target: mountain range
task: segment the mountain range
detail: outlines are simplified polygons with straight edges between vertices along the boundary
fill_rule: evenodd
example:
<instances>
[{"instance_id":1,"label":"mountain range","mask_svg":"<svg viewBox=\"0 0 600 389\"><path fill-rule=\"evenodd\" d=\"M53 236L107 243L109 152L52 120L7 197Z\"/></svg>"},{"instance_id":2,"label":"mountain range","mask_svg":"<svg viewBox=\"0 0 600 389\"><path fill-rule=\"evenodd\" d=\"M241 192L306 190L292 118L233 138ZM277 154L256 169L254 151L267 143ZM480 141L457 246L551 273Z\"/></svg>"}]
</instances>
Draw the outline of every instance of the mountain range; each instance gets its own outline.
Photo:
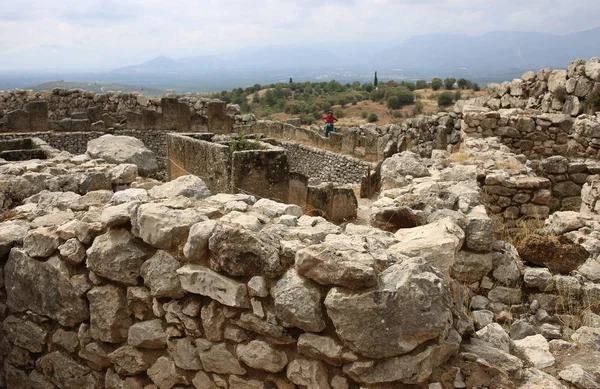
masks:
<instances>
[{"instance_id":1,"label":"mountain range","mask_svg":"<svg viewBox=\"0 0 600 389\"><path fill-rule=\"evenodd\" d=\"M588 59L600 55L600 27L593 29L566 35L556 35L532 32L502 31L492 32L477 36L433 34L412 37L396 45L391 45L386 49L376 49L382 45L357 44L354 51L344 43L344 54L337 54L335 44L325 48L305 46L287 46L251 48L221 54L173 59L160 56L142 64L114 69L113 74L146 75L232 73L266 71L321 71L331 69L354 71L391 71L400 69L406 73L413 71L441 70L448 72L463 70L478 73L497 73L509 70L536 70L543 67L566 68L571 60L578 58Z\"/></svg>"}]
</instances>

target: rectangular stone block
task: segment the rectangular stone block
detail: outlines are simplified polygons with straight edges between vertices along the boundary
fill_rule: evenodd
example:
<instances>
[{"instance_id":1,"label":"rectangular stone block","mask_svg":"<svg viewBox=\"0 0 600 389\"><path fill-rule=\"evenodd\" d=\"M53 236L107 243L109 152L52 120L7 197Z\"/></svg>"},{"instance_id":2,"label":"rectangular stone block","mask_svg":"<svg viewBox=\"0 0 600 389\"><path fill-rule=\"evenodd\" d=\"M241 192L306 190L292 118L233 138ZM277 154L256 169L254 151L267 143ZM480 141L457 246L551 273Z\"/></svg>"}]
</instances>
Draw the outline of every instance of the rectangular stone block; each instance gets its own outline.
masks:
<instances>
[{"instance_id":1,"label":"rectangular stone block","mask_svg":"<svg viewBox=\"0 0 600 389\"><path fill-rule=\"evenodd\" d=\"M238 282L213 271L205 267L198 265L188 264L177 270L182 288L189 292L207 296L227 306L242 308L250 308L250 303L246 285Z\"/></svg>"}]
</instances>

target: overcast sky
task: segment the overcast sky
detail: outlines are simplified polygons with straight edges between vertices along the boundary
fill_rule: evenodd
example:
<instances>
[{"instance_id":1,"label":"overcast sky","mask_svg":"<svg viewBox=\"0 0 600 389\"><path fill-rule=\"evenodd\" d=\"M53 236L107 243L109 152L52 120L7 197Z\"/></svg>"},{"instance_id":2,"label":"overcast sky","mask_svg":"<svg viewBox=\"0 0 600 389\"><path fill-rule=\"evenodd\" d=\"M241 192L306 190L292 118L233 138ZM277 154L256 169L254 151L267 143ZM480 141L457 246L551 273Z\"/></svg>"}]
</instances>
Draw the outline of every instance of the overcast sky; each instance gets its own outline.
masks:
<instances>
[{"instance_id":1,"label":"overcast sky","mask_svg":"<svg viewBox=\"0 0 600 389\"><path fill-rule=\"evenodd\" d=\"M295 44L336 47L349 45L353 42L389 42L390 46L411 36L433 33L462 33L474 35L500 30L534 31L556 34L566 34L600 26L600 0L594 0L340 0L266 0L0 0L0 69L83 68L105 69L140 63L162 54L174 58L230 51L242 47Z\"/></svg>"}]
</instances>

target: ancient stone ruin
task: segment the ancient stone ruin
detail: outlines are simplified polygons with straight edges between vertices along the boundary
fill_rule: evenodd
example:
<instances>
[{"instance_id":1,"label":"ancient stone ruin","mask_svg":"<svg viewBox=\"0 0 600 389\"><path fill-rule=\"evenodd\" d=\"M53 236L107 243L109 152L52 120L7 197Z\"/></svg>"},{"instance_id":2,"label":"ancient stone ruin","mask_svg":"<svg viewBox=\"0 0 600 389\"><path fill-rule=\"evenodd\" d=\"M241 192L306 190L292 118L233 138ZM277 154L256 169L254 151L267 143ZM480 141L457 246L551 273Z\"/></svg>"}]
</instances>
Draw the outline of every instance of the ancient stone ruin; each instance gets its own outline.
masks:
<instances>
[{"instance_id":1,"label":"ancient stone ruin","mask_svg":"<svg viewBox=\"0 0 600 389\"><path fill-rule=\"evenodd\" d=\"M459 102L452 112L408 120L404 125L347 127L327 138L312 130L287 123L259 121L222 102L171 96L152 101L138 95L57 90L36 94L19 90L0 93L0 157L0 225L0 317L2 321L0 388L112 389L151 388L241 389L534 388L600 388L600 119L588 103L600 84L600 61L574 61L566 71L544 69L496 87L489 97Z\"/></svg>"}]
</instances>

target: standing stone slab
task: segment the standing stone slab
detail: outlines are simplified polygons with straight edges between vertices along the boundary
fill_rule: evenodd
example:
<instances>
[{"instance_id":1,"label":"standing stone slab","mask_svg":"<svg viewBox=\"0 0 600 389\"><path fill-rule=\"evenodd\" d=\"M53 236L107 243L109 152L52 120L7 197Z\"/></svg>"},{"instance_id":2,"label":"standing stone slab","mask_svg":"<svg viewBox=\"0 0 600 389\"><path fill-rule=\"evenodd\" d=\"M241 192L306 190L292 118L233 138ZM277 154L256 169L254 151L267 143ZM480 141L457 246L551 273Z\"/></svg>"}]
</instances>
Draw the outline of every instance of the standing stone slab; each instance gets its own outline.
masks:
<instances>
[{"instance_id":1,"label":"standing stone slab","mask_svg":"<svg viewBox=\"0 0 600 389\"><path fill-rule=\"evenodd\" d=\"M451 297L449 288L441 273L429 265L422 258L413 258L392 266L381 274L378 286L374 289L356 292L344 288L336 287L330 290L325 300L328 315L332 320L338 334L344 343L354 351L370 358L385 358L409 352L425 341L435 338L451 325Z\"/></svg>"},{"instance_id":2,"label":"standing stone slab","mask_svg":"<svg viewBox=\"0 0 600 389\"><path fill-rule=\"evenodd\" d=\"M61 271L44 262L40 262L28 257L21 249L12 249L4 269L7 298L7 305L12 311L19 312L30 310L35 313L52 318L64 326L73 326L87 319L89 314L86 302L78 296L69 279L64 276Z\"/></svg>"},{"instance_id":3,"label":"standing stone slab","mask_svg":"<svg viewBox=\"0 0 600 389\"><path fill-rule=\"evenodd\" d=\"M90 313L91 335L95 339L110 343L119 343L125 341L128 336L128 331L132 323L127 307L126 292L123 290L113 285L106 285L93 288L87 295L90 305Z\"/></svg>"},{"instance_id":4,"label":"standing stone slab","mask_svg":"<svg viewBox=\"0 0 600 389\"><path fill-rule=\"evenodd\" d=\"M147 254L135 241L134 237L126 229L110 229L108 232L96 238L93 244L87 251L87 267L98 275L114 281L128 285L137 285L137 279Z\"/></svg>"},{"instance_id":5,"label":"standing stone slab","mask_svg":"<svg viewBox=\"0 0 600 389\"><path fill-rule=\"evenodd\" d=\"M306 331L315 332L319 332L325 328L325 324L321 301L322 297L318 288L307 279L299 275L295 269L290 269L277 283L272 291L275 307L276 314L284 326L289 327L297 327Z\"/></svg>"},{"instance_id":6,"label":"standing stone slab","mask_svg":"<svg viewBox=\"0 0 600 389\"><path fill-rule=\"evenodd\" d=\"M202 266L189 264L177 270L181 283L183 289L189 292L207 296L227 306L242 308L250 308L250 303L246 285L233 280Z\"/></svg>"}]
</instances>

